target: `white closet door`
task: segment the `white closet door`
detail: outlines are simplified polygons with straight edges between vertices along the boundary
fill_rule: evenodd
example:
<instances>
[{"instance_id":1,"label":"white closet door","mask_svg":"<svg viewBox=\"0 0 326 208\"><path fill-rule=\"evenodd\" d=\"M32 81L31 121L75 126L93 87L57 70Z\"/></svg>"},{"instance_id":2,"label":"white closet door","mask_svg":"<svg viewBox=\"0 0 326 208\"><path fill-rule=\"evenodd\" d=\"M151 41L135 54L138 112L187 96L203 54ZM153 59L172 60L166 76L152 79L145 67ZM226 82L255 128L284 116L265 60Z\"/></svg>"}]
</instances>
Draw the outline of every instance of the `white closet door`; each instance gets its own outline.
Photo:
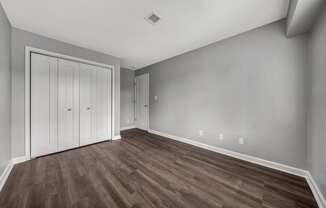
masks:
<instances>
[{"instance_id":1,"label":"white closet door","mask_svg":"<svg viewBox=\"0 0 326 208\"><path fill-rule=\"evenodd\" d=\"M59 126L58 133L58 147L59 151L61 151L77 147L79 146L79 64L75 62L68 61L59 59L59 80L58 113L58 122Z\"/></svg>"},{"instance_id":2,"label":"white closet door","mask_svg":"<svg viewBox=\"0 0 326 208\"><path fill-rule=\"evenodd\" d=\"M98 142L110 139L111 137L111 71L107 69L97 67L96 73L95 92L95 107L96 105L95 112L95 142Z\"/></svg>"},{"instance_id":3,"label":"white closet door","mask_svg":"<svg viewBox=\"0 0 326 208\"><path fill-rule=\"evenodd\" d=\"M81 64L80 67L80 145L86 145L103 141L107 140L111 138L111 95L111 71L107 69L96 67L91 65Z\"/></svg>"},{"instance_id":4,"label":"white closet door","mask_svg":"<svg viewBox=\"0 0 326 208\"><path fill-rule=\"evenodd\" d=\"M34 54L31 55L31 156L35 157L53 153L57 151L58 147L57 122L57 98L58 94L57 90L58 84L58 59L44 55Z\"/></svg>"},{"instance_id":5,"label":"white closet door","mask_svg":"<svg viewBox=\"0 0 326 208\"><path fill-rule=\"evenodd\" d=\"M96 73L96 68L93 66L84 64L80 64L80 144L81 146L86 145L93 143L93 139L94 137L92 128L92 124L94 121L92 113L95 108L95 106L93 102L92 103L93 86L92 88L94 81L94 73Z\"/></svg>"}]
</instances>

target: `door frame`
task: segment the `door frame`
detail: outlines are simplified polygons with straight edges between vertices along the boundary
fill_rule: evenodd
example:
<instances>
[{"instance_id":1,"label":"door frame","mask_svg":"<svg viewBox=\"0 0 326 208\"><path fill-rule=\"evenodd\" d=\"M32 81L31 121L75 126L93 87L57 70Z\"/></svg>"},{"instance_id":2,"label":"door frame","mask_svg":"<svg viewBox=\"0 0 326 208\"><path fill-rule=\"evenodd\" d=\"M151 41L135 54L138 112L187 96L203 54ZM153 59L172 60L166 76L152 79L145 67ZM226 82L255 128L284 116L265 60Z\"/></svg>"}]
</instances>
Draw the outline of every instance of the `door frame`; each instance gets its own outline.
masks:
<instances>
[{"instance_id":1,"label":"door frame","mask_svg":"<svg viewBox=\"0 0 326 208\"><path fill-rule=\"evenodd\" d=\"M45 50L28 46L26 46L25 49L25 126L25 160L31 160L31 54L34 53L58 58L72 61L80 63L88 64L108 69L111 71L111 93L112 97L111 102L111 141L115 134L114 130L115 112L115 67L112 65L105 64L75 57L66 55Z\"/></svg>"},{"instance_id":2,"label":"door frame","mask_svg":"<svg viewBox=\"0 0 326 208\"><path fill-rule=\"evenodd\" d=\"M147 104L148 106L146 111L147 115L147 126L146 131L149 131L150 127L149 129L149 119L150 121L149 110L150 106L149 99L150 95L148 94L150 94L149 90L150 84L150 75L149 73L146 73L142 74L135 76L135 84L136 82L135 89L135 96L134 94L135 100L136 102L134 102L135 106L134 108L135 110L135 117L137 120L137 105L136 107L137 103L137 89L138 85L137 84L137 77L145 75L147 75L148 79L147 86L148 97L147 95ZM135 122L135 125L137 129L137 122Z\"/></svg>"}]
</instances>

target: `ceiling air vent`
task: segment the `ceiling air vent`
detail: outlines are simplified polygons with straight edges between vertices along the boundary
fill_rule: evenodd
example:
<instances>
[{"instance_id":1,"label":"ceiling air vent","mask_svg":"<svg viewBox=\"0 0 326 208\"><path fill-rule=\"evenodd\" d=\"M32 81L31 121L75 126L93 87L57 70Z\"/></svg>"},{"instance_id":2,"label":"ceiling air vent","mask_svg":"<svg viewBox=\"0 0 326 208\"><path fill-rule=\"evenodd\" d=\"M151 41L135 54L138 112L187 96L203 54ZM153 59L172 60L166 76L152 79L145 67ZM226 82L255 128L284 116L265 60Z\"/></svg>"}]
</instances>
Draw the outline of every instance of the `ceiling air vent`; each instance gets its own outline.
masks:
<instances>
[{"instance_id":1,"label":"ceiling air vent","mask_svg":"<svg viewBox=\"0 0 326 208\"><path fill-rule=\"evenodd\" d=\"M154 25L155 24L160 21L161 18L157 15L153 13L152 13L145 18L148 22L149 22Z\"/></svg>"}]
</instances>

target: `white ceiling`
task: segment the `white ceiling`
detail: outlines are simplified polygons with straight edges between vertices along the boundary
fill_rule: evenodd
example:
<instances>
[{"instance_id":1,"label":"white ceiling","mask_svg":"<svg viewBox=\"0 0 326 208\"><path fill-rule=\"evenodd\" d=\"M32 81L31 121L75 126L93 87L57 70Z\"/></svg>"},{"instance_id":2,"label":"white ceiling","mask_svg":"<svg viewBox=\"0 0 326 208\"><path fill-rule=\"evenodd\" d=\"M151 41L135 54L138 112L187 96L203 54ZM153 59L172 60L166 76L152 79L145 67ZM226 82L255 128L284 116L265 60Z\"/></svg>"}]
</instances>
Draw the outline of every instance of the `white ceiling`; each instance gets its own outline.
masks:
<instances>
[{"instance_id":1,"label":"white ceiling","mask_svg":"<svg viewBox=\"0 0 326 208\"><path fill-rule=\"evenodd\" d=\"M234 1L230 0L0 0L13 26L25 30L59 40L105 53L121 58L122 67L138 69L209 44L241 33L284 18L287 14L289 0L238 0ZM157 13L162 19L158 24L152 25L143 19L152 12Z\"/></svg>"}]
</instances>

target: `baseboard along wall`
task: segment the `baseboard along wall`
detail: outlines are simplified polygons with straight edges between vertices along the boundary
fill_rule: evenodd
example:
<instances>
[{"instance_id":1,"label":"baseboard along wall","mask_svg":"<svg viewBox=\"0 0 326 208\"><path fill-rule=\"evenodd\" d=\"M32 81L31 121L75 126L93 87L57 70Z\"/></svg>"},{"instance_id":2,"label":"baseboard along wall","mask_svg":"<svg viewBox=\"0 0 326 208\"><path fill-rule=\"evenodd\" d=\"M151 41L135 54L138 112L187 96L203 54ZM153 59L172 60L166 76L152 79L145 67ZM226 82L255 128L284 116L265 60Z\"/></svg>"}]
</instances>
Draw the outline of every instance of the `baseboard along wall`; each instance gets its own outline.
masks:
<instances>
[{"instance_id":1,"label":"baseboard along wall","mask_svg":"<svg viewBox=\"0 0 326 208\"><path fill-rule=\"evenodd\" d=\"M24 156L21 157L13 158L8 164L0 177L0 193L5 184L15 164L21 163L27 161L28 159Z\"/></svg>"},{"instance_id":2,"label":"baseboard along wall","mask_svg":"<svg viewBox=\"0 0 326 208\"><path fill-rule=\"evenodd\" d=\"M315 198L318 204L319 208L326 208L326 202L325 198L319 188L317 184L311 174L308 170L301 169L294 167L275 162L270 161L256 157L237 152L214 146L205 144L200 142L177 136L150 129L148 132L157 135L195 146L201 148L208 150L225 155L242 160L263 166L284 172L298 176L303 177L306 179L309 186L312 191Z\"/></svg>"},{"instance_id":3,"label":"baseboard along wall","mask_svg":"<svg viewBox=\"0 0 326 208\"><path fill-rule=\"evenodd\" d=\"M113 136L112 140L120 140L121 139L121 135L117 135Z\"/></svg>"},{"instance_id":4,"label":"baseboard along wall","mask_svg":"<svg viewBox=\"0 0 326 208\"><path fill-rule=\"evenodd\" d=\"M136 128L136 126L134 125L130 125L132 126L121 127L120 130L121 131L132 129Z\"/></svg>"},{"instance_id":5,"label":"baseboard along wall","mask_svg":"<svg viewBox=\"0 0 326 208\"><path fill-rule=\"evenodd\" d=\"M171 139L181 142L185 143L201 148L222 154L239 159L274 169L302 177L304 177L309 185L318 204L319 208L326 208L326 201L316 182L313 177L309 171L297 168L282 164L266 160L256 157L228 150L222 148L209 145L188 139L154 130L149 130L149 134L150 133ZM6 168L0 177L0 193L4 186L15 164L18 164L26 161L29 159L25 156L14 158L8 163ZM117 140L122 139L120 135L113 136L113 140Z\"/></svg>"}]
</instances>

